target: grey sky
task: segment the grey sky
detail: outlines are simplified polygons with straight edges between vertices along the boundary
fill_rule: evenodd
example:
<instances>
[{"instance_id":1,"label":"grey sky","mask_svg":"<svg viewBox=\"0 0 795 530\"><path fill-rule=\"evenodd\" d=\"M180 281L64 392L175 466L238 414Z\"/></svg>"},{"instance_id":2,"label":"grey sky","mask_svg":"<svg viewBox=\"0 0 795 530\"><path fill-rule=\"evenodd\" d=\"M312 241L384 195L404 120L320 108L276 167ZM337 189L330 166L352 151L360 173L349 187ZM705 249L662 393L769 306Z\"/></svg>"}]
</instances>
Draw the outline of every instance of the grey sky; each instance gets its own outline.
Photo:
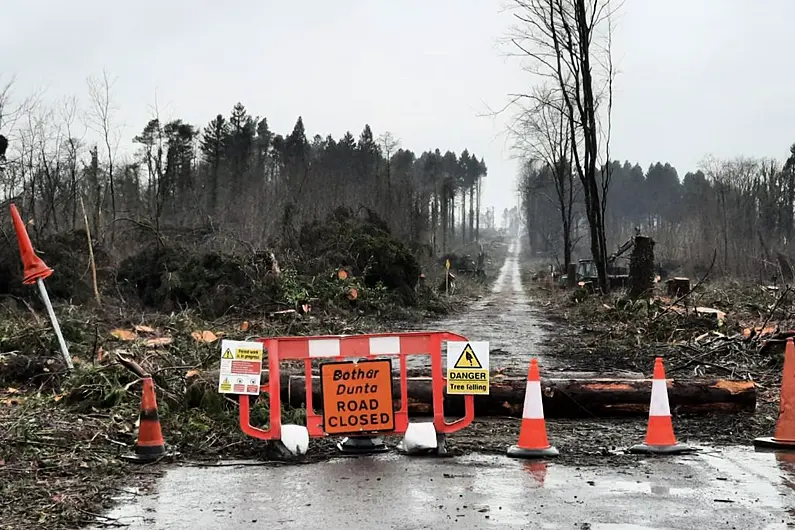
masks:
<instances>
[{"instance_id":1,"label":"grey sky","mask_svg":"<svg viewBox=\"0 0 795 530\"><path fill-rule=\"evenodd\" d=\"M505 58L496 43L513 19L499 9L503 0L296 0L291 2L264 0L139 0L135 2L87 0L7 0L2 7L0 81L16 73L18 96L37 87L47 87L47 100L73 94L86 98L85 76L100 75L103 67L118 78L115 88L118 123L124 125L122 148L150 118L156 93L162 117L178 117L202 127L217 113L227 114L235 102L242 101L252 114L266 116L273 130L289 134L298 115L303 115L308 135L332 133L337 138L349 129L356 135L367 122L377 134L389 130L414 152L435 148L460 151L465 147L486 159L489 171L483 200L500 208L513 205L516 169L503 131L508 116L480 117L489 107L501 108L508 96L533 83L514 60ZM790 66L790 25L795 13L793 0L626 0L615 36L615 60L622 73L617 81L612 157L637 161L645 167L658 160L672 162L683 176L708 153L724 158L737 155L785 157L790 144L795 142L795 107L787 104L795 82L795 71Z\"/></svg>"}]
</instances>

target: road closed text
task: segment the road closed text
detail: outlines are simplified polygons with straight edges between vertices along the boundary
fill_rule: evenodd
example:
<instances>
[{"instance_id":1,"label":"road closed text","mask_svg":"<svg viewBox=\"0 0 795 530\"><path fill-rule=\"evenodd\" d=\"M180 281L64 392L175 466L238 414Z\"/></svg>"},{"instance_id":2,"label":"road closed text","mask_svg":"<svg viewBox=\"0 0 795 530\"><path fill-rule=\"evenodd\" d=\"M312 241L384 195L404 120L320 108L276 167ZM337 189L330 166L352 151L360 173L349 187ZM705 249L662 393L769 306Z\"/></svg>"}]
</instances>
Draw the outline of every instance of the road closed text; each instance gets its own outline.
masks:
<instances>
[{"instance_id":1,"label":"road closed text","mask_svg":"<svg viewBox=\"0 0 795 530\"><path fill-rule=\"evenodd\" d=\"M334 362L321 365L321 375L323 402L324 429L327 434L348 434L362 432L380 432L394 430L394 410L393 405L391 363L388 359L354 363L350 362Z\"/></svg>"}]
</instances>

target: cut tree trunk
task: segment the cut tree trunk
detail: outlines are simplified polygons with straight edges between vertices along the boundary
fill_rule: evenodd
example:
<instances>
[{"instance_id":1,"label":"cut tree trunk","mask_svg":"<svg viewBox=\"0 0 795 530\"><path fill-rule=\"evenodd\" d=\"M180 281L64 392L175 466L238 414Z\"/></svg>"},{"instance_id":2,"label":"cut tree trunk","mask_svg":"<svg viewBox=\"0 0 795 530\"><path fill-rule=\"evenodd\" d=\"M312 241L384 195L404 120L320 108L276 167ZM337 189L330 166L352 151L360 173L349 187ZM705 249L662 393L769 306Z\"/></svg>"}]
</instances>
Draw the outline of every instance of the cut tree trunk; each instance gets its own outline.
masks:
<instances>
[{"instance_id":1,"label":"cut tree trunk","mask_svg":"<svg viewBox=\"0 0 795 530\"><path fill-rule=\"evenodd\" d=\"M567 266L567 288L573 289L577 284L577 265L570 262Z\"/></svg>"},{"instance_id":2,"label":"cut tree trunk","mask_svg":"<svg viewBox=\"0 0 795 530\"><path fill-rule=\"evenodd\" d=\"M545 417L552 418L647 416L651 395L651 381L638 373L581 373L559 373L547 378L542 378L542 394ZM711 379L707 380L668 380L668 393L672 415L713 413L730 414L754 411L756 406L756 388L753 381ZM492 373L489 396L475 396L476 417L506 416L521 418L526 384L526 377L503 377ZM426 416L432 414L432 378L425 376L413 376L409 375L407 381L410 416ZM305 404L305 377L302 369L288 368L281 371L281 396L284 405L302 409ZM218 370L193 376L188 382L186 404L191 407L199 402L204 392L217 392ZM448 396L445 392L444 403L446 415L459 416L463 415L463 396ZM316 411L322 410L319 375L313 377L313 405ZM393 389L396 411L400 406L400 385L396 374ZM267 380L267 369L262 376L263 385Z\"/></svg>"},{"instance_id":3,"label":"cut tree trunk","mask_svg":"<svg viewBox=\"0 0 795 530\"><path fill-rule=\"evenodd\" d=\"M654 285L654 242L652 238L644 236L635 236L633 249L631 254L629 270L629 297L636 299L647 296L652 292Z\"/></svg>"}]
</instances>

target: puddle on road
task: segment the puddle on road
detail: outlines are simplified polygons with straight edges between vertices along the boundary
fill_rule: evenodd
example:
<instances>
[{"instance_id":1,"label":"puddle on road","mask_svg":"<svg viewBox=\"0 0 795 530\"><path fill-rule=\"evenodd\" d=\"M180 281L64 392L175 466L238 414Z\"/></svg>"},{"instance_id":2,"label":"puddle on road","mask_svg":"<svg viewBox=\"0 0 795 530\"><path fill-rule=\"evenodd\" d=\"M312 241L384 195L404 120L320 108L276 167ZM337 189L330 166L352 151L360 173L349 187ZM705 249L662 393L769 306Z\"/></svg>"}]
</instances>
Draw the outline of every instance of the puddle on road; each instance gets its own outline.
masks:
<instances>
[{"instance_id":1,"label":"puddle on road","mask_svg":"<svg viewBox=\"0 0 795 530\"><path fill-rule=\"evenodd\" d=\"M486 341L490 343L490 364L493 369L502 368L520 374L526 373L531 356L538 356L542 370L554 367L554 361L540 353L542 342L547 332L542 326L540 313L528 301L521 282L520 266L521 241L517 239L511 243L508 255L494 283L490 294L470 305L465 312L435 321L431 324L432 328L458 333L472 340ZM421 357L409 358L408 364L410 368L428 367L428 359Z\"/></svg>"},{"instance_id":2,"label":"puddle on road","mask_svg":"<svg viewBox=\"0 0 795 530\"><path fill-rule=\"evenodd\" d=\"M614 524L610 523L604 524L597 523L597 524L588 525L588 530L663 530L659 528L653 528L650 526L641 526L634 524L628 524L624 523Z\"/></svg>"},{"instance_id":3,"label":"puddle on road","mask_svg":"<svg viewBox=\"0 0 795 530\"><path fill-rule=\"evenodd\" d=\"M268 520L275 528L344 527L350 530L381 527L444 529L451 528L529 528L559 529L584 528L591 530L648 530L728 527L762 529L784 528L790 520L787 510L795 501L791 473L795 458L784 461L772 454L754 452L752 448L730 448L689 457L648 458L635 468L575 468L554 462L514 460L494 455L471 455L459 458L411 458L394 453L360 458L341 458L309 465L276 467L227 464L221 467L178 467L170 469L149 495L139 495L107 516L130 525L130 530L180 528L254 528Z\"/></svg>"}]
</instances>

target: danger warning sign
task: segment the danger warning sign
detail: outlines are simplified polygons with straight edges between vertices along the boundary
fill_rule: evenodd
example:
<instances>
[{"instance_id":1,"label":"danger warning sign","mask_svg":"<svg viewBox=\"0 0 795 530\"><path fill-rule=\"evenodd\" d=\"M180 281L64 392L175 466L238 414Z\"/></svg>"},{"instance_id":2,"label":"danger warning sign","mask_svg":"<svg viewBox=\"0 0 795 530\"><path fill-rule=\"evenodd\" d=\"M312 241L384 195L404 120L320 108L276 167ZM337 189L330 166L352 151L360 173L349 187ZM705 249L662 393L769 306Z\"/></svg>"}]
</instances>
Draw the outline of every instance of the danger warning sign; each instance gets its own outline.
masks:
<instances>
[{"instance_id":1,"label":"danger warning sign","mask_svg":"<svg viewBox=\"0 0 795 530\"><path fill-rule=\"evenodd\" d=\"M258 395L260 390L261 376L263 357L263 344L259 342L251 342L228 340L223 340L221 346L221 360L218 393L228 393L252 395Z\"/></svg>"},{"instance_id":2,"label":"danger warning sign","mask_svg":"<svg viewBox=\"0 0 795 530\"><path fill-rule=\"evenodd\" d=\"M447 393L463 395L489 395L489 342L447 342Z\"/></svg>"},{"instance_id":3,"label":"danger warning sign","mask_svg":"<svg viewBox=\"0 0 795 530\"><path fill-rule=\"evenodd\" d=\"M470 343L466 343L466 344L454 365L453 368L457 369L461 368L468 369L482 369L483 367L478 358Z\"/></svg>"},{"instance_id":4,"label":"danger warning sign","mask_svg":"<svg viewBox=\"0 0 795 530\"><path fill-rule=\"evenodd\" d=\"M323 403L324 430L328 434L356 434L364 432L394 431L394 411L391 364L389 359L354 362L333 362L325 363L320 366L321 388Z\"/></svg>"}]
</instances>

